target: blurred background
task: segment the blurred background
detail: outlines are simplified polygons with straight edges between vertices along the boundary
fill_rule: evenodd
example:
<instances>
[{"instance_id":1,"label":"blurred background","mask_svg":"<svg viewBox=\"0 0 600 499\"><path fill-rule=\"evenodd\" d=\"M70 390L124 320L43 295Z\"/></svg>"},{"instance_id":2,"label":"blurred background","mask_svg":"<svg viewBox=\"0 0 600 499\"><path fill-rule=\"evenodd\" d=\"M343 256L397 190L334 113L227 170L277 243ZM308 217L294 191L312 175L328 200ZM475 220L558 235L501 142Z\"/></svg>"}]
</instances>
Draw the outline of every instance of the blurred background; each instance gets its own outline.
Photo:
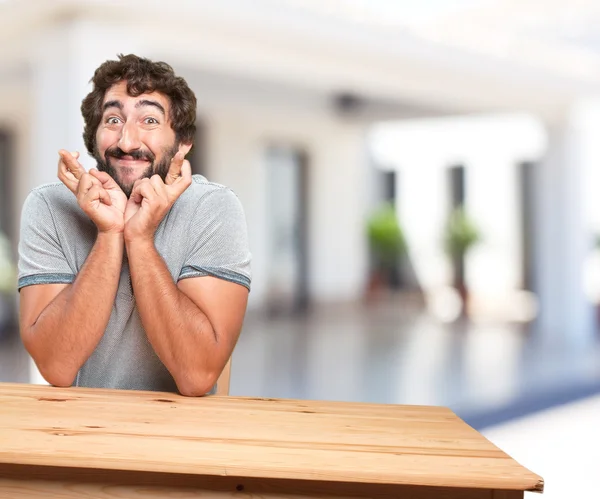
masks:
<instances>
[{"instance_id":1,"label":"blurred background","mask_svg":"<svg viewBox=\"0 0 600 499\"><path fill-rule=\"evenodd\" d=\"M448 406L474 427L502 443L505 450L547 480L546 497L572 497L575 481L584 491L600 442L591 438L600 387L600 125L600 1L562 0L252 0L190 1L0 0L0 381L43 383L18 336L16 269L20 208L31 188L56 179L57 150L63 148L84 152L80 106L96 66L122 52L167 61L186 79L198 97L198 134L190 158L194 172L233 188L245 207L253 256L253 283L246 323L233 358L231 394L238 395ZM571 426L580 432L558 443L553 436ZM87 155L81 160L87 169L95 165Z\"/></svg>"}]
</instances>

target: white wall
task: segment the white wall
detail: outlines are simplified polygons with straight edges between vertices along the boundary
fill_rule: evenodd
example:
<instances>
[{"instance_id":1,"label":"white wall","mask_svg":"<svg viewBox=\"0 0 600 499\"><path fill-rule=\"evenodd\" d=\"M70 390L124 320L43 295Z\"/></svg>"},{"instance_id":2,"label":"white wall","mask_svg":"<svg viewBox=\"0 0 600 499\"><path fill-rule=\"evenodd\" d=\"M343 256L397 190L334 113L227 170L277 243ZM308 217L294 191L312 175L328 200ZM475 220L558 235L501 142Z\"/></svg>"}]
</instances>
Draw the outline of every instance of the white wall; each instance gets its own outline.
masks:
<instances>
[{"instance_id":1,"label":"white wall","mask_svg":"<svg viewBox=\"0 0 600 499\"><path fill-rule=\"evenodd\" d=\"M358 298L363 291L367 260L364 232L366 158L364 154L364 139L361 125L345 123L322 114L295 112L236 106L235 110L223 108L206 110L208 135L207 140L209 172L209 179L230 186L239 196L246 210L253 256L253 288L250 306L260 306L267 295L266 282L268 271L268 257L266 189L267 182L264 158L267 146L273 143L295 145L307 151L309 158L308 214L309 266L309 291L312 298L318 301L338 301Z\"/></svg>"},{"instance_id":2,"label":"white wall","mask_svg":"<svg viewBox=\"0 0 600 499\"><path fill-rule=\"evenodd\" d=\"M521 256L522 244L520 220L521 212L518 194L520 189L518 174L518 164L520 158L491 154L485 158L481 158L479 164L468 164L466 170L466 209L469 215L481 230L482 241L469 252L469 264L467 280L472 291L493 300L503 297L512 290L519 289L522 283L522 261Z\"/></svg>"}]
</instances>

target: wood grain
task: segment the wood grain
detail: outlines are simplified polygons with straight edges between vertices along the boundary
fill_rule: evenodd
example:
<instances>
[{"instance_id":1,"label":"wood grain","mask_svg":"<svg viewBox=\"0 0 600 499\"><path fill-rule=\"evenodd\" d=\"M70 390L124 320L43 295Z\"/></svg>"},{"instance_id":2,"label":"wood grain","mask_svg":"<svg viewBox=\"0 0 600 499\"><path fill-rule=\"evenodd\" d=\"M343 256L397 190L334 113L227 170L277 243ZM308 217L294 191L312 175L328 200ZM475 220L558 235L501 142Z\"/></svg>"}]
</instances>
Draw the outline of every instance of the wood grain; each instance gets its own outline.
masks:
<instances>
[{"instance_id":1,"label":"wood grain","mask_svg":"<svg viewBox=\"0 0 600 499\"><path fill-rule=\"evenodd\" d=\"M201 398L186 398L171 393L141 392L75 388L63 389L36 385L0 384L0 463L82 469L136 471L203 476L324 483L332 482L357 484L394 485L518 491L544 489L541 478L520 465L461 420L448 408L212 396Z\"/></svg>"},{"instance_id":2,"label":"wood grain","mask_svg":"<svg viewBox=\"0 0 600 499\"><path fill-rule=\"evenodd\" d=\"M300 494L294 491L285 493L276 493L264 492L260 493L232 491L224 492L220 491L163 486L142 487L135 485L109 484L87 484L65 482L14 481L10 482L0 479L0 499L79 499L84 497L88 499L170 499L238 499L242 498L303 499L325 498L348 499L360 499L364 497L380 499L497 499L523 499L523 492L511 491L512 495L490 496L491 492L483 489L427 488L415 486L398 486L394 493L385 495L369 494L368 496L319 494L311 495Z\"/></svg>"},{"instance_id":3,"label":"wood grain","mask_svg":"<svg viewBox=\"0 0 600 499\"><path fill-rule=\"evenodd\" d=\"M186 475L63 468L10 465L0 465L0 498L23 499L47 499L51 498L72 499L83 497L87 499L102 499L117 498L121 499L162 498L192 499L199 498L273 498L284 499L333 498L364 499L368 498L389 499L491 499L516 499L524 494L518 491L501 491L512 495L494 495L497 491L474 489L375 484L361 484L337 482L320 482L296 480L272 480L225 477L210 477L198 475Z\"/></svg>"}]
</instances>

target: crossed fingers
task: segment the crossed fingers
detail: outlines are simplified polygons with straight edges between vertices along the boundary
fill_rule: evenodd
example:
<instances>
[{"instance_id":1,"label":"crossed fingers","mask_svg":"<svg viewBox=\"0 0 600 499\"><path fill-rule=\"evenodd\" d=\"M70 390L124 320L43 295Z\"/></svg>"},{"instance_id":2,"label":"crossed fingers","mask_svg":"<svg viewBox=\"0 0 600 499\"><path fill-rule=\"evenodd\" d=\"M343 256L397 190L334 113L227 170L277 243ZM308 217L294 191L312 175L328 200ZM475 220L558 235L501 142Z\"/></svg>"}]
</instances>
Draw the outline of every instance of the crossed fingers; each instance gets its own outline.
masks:
<instances>
[{"instance_id":1,"label":"crossed fingers","mask_svg":"<svg viewBox=\"0 0 600 499\"><path fill-rule=\"evenodd\" d=\"M170 205L184 192L191 183L192 178L190 163L184 159L184 153L178 152L172 160L164 183L159 175L154 175L149 179L140 179L135 182L132 192L132 197L135 202L140 203L144 197L149 201L154 201L159 197Z\"/></svg>"},{"instance_id":2,"label":"crossed fingers","mask_svg":"<svg viewBox=\"0 0 600 499\"><path fill-rule=\"evenodd\" d=\"M112 201L109 194L98 179L88 173L84 173L79 179L77 189L75 193L80 204L80 205L89 204L98 200L108 206L112 205Z\"/></svg>"},{"instance_id":3,"label":"crossed fingers","mask_svg":"<svg viewBox=\"0 0 600 499\"><path fill-rule=\"evenodd\" d=\"M185 160L185 156L183 152L178 152L174 157L171 162L170 168L165 180L165 184L168 186L167 190L176 200L187 188L191 184L192 178L191 166L189 161Z\"/></svg>"},{"instance_id":4,"label":"crossed fingers","mask_svg":"<svg viewBox=\"0 0 600 499\"><path fill-rule=\"evenodd\" d=\"M79 154L78 152L69 152L63 149L59 151L60 158L58 164L58 177L70 191L77 195L78 188L81 177L86 174L86 172L82 165L78 162Z\"/></svg>"}]
</instances>

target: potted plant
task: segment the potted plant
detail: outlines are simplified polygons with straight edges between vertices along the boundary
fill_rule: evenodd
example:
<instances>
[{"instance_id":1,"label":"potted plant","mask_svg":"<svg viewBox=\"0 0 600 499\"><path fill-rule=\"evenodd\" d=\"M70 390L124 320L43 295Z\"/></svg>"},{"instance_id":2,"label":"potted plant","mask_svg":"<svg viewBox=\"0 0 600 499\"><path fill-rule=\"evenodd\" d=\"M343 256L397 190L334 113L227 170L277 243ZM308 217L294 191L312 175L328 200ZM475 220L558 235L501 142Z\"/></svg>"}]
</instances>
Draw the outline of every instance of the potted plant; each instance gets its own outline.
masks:
<instances>
[{"instance_id":1,"label":"potted plant","mask_svg":"<svg viewBox=\"0 0 600 499\"><path fill-rule=\"evenodd\" d=\"M481 237L479 230L475 223L469 217L461 205L453 210L448 220L445 231L445 249L452 261L453 271L453 285L460 295L464 305L468 296L468 292L465 279L465 256L472 247L480 241Z\"/></svg>"},{"instance_id":2,"label":"potted plant","mask_svg":"<svg viewBox=\"0 0 600 499\"><path fill-rule=\"evenodd\" d=\"M399 223L394 206L390 203L385 203L373 212L367 222L367 232L371 256L371 274L369 284L369 293L393 286L399 280L399 269L400 259L406 252L406 243L404 235Z\"/></svg>"}]
</instances>

